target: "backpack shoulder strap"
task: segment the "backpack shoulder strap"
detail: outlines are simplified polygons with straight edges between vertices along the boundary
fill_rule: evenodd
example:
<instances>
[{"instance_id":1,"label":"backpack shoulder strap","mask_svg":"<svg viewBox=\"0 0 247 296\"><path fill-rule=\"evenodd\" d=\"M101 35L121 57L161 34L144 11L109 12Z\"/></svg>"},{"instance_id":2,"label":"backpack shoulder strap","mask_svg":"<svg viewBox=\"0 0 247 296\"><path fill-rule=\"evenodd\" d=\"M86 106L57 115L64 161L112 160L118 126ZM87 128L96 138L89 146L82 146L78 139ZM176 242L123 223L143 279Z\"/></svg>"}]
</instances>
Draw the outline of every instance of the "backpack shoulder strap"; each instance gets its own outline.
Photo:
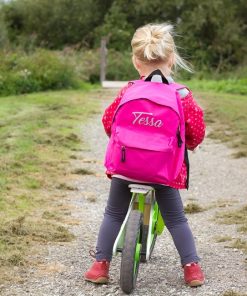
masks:
<instances>
[{"instance_id":1,"label":"backpack shoulder strap","mask_svg":"<svg viewBox=\"0 0 247 296\"><path fill-rule=\"evenodd\" d=\"M172 87L177 91L181 99L182 98L183 98L187 96L189 92L188 88L184 85L177 83L173 82L169 85Z\"/></svg>"}]
</instances>

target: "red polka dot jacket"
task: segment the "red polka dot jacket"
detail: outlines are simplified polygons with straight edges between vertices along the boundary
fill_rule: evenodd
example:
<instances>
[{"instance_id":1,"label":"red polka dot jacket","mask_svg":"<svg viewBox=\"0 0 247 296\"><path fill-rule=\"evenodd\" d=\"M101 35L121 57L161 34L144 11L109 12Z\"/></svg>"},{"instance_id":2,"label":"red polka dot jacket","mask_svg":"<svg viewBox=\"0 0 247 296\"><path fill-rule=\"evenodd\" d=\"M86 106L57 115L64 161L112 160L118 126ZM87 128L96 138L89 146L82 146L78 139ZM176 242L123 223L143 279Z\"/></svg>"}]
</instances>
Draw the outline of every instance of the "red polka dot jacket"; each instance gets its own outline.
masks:
<instances>
[{"instance_id":1,"label":"red polka dot jacket","mask_svg":"<svg viewBox=\"0 0 247 296\"><path fill-rule=\"evenodd\" d=\"M187 95L181 99L182 104L184 113L186 133L185 132L186 146L188 150L193 150L203 141L205 134L205 123L203 117L203 112L194 99L191 91L189 91ZM128 85L121 89L118 95L113 102L105 111L102 120L106 134L109 136L111 135L111 128L114 114L121 100L124 93L128 87L132 87L130 82ZM186 182L188 177L186 163L184 162L182 166L181 170L177 178L173 181L165 185L178 189L185 189L187 184ZM107 171L106 173L108 177L111 177L112 173Z\"/></svg>"}]
</instances>

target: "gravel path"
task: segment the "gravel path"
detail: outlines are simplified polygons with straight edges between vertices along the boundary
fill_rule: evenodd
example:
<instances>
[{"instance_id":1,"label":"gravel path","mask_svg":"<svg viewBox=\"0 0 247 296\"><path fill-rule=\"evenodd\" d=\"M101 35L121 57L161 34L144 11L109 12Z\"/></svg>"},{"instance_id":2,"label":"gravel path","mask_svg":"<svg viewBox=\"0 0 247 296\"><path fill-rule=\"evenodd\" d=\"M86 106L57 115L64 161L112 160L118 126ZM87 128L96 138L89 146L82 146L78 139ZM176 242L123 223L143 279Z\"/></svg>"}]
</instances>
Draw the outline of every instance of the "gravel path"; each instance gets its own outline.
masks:
<instances>
[{"instance_id":1,"label":"gravel path","mask_svg":"<svg viewBox=\"0 0 247 296\"><path fill-rule=\"evenodd\" d=\"M167 230L157 240L152 259L146 264L141 264L136 289L132 295L173 295L196 296L223 295L225 291L233 290L243 293L247 291L247 281L245 259L244 253L240 249L229 248L230 241L218 243L215 238L228 235L233 238L241 237L241 233L237 232L237 226L218 224L215 220L215 213L237 208L246 203L246 186L247 159L234 159L230 156L232 151L223 145L206 139L198 152L190 154L191 164L191 187L189 191L182 191L183 200L185 204L193 200L208 210L199 213L187 215L195 238L198 250L207 279L204 286L197 288L192 288L184 286L182 270L179 263L179 259ZM95 175L84 175L75 179L68 175L68 183L76 186L77 190L66 192L65 201L71 208L71 218L79 221L78 225L71 226L71 231L76 235L76 239L70 243L51 244L47 246L42 246L42 252L38 255L29 258L29 261L40 262L39 264L35 264L27 270L20 270L21 283L0 287L0 294L6 296L24 296L28 295L39 296L43 295L56 296L60 295L73 296L83 296L124 295L119 288L119 277L120 255L114 258L111 267L111 279L109 285L97 286L83 281L82 276L93 260L88 254L89 250L94 248L110 184L105 176L102 162L107 141L101 125L101 115L96 115L83 129L83 137L89 141L89 149L78 153L78 160L72 160L71 167L81 167L93 171ZM102 109L115 94L115 90L104 90L95 94L106 99L102 103Z\"/></svg>"}]
</instances>

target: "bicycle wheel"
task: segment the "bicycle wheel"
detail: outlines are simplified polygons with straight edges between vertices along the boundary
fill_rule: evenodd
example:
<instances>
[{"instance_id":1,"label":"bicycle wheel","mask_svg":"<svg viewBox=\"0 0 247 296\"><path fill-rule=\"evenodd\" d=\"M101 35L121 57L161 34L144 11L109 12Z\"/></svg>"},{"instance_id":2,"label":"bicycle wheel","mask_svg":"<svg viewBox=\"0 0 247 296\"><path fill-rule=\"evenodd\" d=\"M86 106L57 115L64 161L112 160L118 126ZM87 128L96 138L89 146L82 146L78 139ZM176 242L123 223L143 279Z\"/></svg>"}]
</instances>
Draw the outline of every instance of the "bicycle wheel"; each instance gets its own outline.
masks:
<instances>
[{"instance_id":1,"label":"bicycle wheel","mask_svg":"<svg viewBox=\"0 0 247 296\"><path fill-rule=\"evenodd\" d=\"M128 294L135 288L139 267L141 247L141 239L142 217L142 213L134 209L130 214L127 224L125 239L123 248L122 252L122 256L120 272L120 286L123 291Z\"/></svg>"},{"instance_id":2,"label":"bicycle wheel","mask_svg":"<svg viewBox=\"0 0 247 296\"><path fill-rule=\"evenodd\" d=\"M143 263L147 261L146 256L147 246L147 242L148 232L149 226L147 225L143 225L142 232L142 246L141 251L140 262L142 262ZM155 244L157 236L157 235L154 231L153 238L150 249L150 254L148 260L151 257Z\"/></svg>"}]
</instances>

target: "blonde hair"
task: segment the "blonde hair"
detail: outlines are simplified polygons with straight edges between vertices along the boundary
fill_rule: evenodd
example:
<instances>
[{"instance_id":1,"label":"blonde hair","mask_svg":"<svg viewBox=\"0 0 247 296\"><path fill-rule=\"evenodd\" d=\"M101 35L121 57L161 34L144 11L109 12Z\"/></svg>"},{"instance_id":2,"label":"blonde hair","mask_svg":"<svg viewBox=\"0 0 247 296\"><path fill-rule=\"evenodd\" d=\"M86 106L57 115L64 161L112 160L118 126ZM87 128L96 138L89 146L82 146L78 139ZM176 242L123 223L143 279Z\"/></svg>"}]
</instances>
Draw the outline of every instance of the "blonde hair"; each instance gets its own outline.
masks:
<instances>
[{"instance_id":1,"label":"blonde hair","mask_svg":"<svg viewBox=\"0 0 247 296\"><path fill-rule=\"evenodd\" d=\"M165 24L148 24L142 27L138 28L134 34L131 42L132 50L133 55L140 61L147 64L152 63L159 63L163 62L168 64L171 60L176 71L177 66L187 71L192 72L192 70L185 60L180 56L175 45L173 37L173 26L169 24L163 23Z\"/></svg>"}]
</instances>

